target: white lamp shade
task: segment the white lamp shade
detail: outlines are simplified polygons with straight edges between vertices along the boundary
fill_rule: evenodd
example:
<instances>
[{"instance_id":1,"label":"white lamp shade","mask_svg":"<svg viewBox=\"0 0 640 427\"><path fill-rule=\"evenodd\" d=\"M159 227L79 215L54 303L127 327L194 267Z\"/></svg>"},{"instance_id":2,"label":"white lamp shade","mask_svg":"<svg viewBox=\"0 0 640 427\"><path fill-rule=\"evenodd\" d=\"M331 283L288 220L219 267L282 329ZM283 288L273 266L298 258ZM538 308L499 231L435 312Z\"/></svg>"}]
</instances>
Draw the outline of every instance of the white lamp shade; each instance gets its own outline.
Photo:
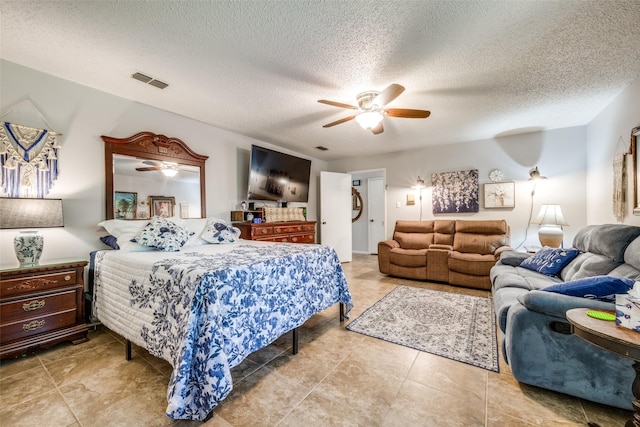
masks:
<instances>
[{"instance_id":1,"label":"white lamp shade","mask_svg":"<svg viewBox=\"0 0 640 427\"><path fill-rule=\"evenodd\" d=\"M538 214L536 218L532 223L537 224L547 225L551 225L568 226L569 225L564 218L560 205L542 205Z\"/></svg>"}]
</instances>

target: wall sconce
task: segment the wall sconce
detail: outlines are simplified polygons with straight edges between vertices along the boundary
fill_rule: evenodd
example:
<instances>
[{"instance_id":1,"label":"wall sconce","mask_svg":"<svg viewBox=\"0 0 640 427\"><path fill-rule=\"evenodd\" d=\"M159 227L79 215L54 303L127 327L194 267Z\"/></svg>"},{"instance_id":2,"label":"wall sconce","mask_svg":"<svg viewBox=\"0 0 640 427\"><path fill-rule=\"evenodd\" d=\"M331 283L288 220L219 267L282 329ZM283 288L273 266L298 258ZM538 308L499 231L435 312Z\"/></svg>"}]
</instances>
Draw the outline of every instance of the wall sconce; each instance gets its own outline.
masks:
<instances>
[{"instance_id":1,"label":"wall sconce","mask_svg":"<svg viewBox=\"0 0 640 427\"><path fill-rule=\"evenodd\" d=\"M0 198L0 216L2 220L0 224L0 229L43 228L64 227L62 203L62 199L4 198ZM21 266L38 265L43 248L44 241L43 236L34 230L24 230L14 237L14 247L17 258Z\"/></svg>"},{"instance_id":2,"label":"wall sconce","mask_svg":"<svg viewBox=\"0 0 640 427\"><path fill-rule=\"evenodd\" d=\"M538 233L540 242L542 246L548 246L553 248L557 248L561 247L563 240L563 235L562 226L567 226L569 225L564 218L560 205L542 205L536 219L532 223L541 225Z\"/></svg>"}]
</instances>

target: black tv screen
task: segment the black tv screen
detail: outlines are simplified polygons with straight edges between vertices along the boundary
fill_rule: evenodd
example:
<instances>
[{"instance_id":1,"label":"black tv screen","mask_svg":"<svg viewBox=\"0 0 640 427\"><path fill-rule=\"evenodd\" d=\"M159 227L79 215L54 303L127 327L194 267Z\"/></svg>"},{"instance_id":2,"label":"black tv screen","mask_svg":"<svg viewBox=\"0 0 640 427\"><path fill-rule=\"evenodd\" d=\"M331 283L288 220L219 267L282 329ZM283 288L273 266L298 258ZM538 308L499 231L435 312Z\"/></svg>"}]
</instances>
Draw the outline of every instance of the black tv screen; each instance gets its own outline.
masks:
<instances>
[{"instance_id":1,"label":"black tv screen","mask_svg":"<svg viewBox=\"0 0 640 427\"><path fill-rule=\"evenodd\" d=\"M248 200L265 200L295 202L308 202L311 161L254 145L252 144L250 164L248 192Z\"/></svg>"}]
</instances>

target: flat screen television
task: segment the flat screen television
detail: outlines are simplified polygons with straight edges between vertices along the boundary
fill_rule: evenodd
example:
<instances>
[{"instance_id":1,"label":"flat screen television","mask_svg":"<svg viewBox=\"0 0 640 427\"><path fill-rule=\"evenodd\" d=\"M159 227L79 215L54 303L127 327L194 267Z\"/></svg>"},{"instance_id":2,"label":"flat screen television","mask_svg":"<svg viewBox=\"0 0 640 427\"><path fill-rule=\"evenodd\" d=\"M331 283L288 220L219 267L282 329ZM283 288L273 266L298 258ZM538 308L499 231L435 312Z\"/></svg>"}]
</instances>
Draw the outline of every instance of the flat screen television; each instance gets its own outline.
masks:
<instances>
[{"instance_id":1,"label":"flat screen television","mask_svg":"<svg viewBox=\"0 0 640 427\"><path fill-rule=\"evenodd\" d=\"M264 200L294 202L308 202L311 161L254 145L252 144L249 175L248 194L248 200Z\"/></svg>"}]
</instances>

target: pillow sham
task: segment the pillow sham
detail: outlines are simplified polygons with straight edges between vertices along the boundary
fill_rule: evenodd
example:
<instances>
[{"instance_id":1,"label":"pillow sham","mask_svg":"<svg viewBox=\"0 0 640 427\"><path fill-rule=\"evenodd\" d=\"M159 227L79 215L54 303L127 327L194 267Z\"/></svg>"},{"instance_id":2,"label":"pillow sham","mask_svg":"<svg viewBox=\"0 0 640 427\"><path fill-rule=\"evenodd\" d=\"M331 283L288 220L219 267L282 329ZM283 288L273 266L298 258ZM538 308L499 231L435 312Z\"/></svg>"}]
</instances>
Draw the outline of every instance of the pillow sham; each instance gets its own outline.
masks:
<instances>
[{"instance_id":1,"label":"pillow sham","mask_svg":"<svg viewBox=\"0 0 640 427\"><path fill-rule=\"evenodd\" d=\"M623 294L628 292L633 286L635 282L633 279L603 275L590 277L553 285L540 289L544 291L579 297L594 299L611 302L615 302L615 294Z\"/></svg>"},{"instance_id":2,"label":"pillow sham","mask_svg":"<svg viewBox=\"0 0 640 427\"><path fill-rule=\"evenodd\" d=\"M145 247L131 241L142 228L149 224L149 219L141 220L125 220L114 219L101 222L97 224L102 227L111 235L116 238L119 250L133 252L151 251L154 248Z\"/></svg>"},{"instance_id":3,"label":"pillow sham","mask_svg":"<svg viewBox=\"0 0 640 427\"><path fill-rule=\"evenodd\" d=\"M550 276L556 275L560 271L579 254L579 250L574 248L569 249L561 248L557 248L543 247L532 256L524 260L520 265L521 267Z\"/></svg>"},{"instance_id":4,"label":"pillow sham","mask_svg":"<svg viewBox=\"0 0 640 427\"><path fill-rule=\"evenodd\" d=\"M135 242L144 247L154 248L161 251L172 252L179 251L182 246L187 242L192 233L182 227L167 219L155 215L144 228L137 233L131 241Z\"/></svg>"},{"instance_id":5,"label":"pillow sham","mask_svg":"<svg viewBox=\"0 0 640 427\"><path fill-rule=\"evenodd\" d=\"M223 220L215 219L211 219L200 236L200 238L207 242L215 244L234 243L239 239L241 232L238 228L228 224Z\"/></svg>"}]
</instances>

